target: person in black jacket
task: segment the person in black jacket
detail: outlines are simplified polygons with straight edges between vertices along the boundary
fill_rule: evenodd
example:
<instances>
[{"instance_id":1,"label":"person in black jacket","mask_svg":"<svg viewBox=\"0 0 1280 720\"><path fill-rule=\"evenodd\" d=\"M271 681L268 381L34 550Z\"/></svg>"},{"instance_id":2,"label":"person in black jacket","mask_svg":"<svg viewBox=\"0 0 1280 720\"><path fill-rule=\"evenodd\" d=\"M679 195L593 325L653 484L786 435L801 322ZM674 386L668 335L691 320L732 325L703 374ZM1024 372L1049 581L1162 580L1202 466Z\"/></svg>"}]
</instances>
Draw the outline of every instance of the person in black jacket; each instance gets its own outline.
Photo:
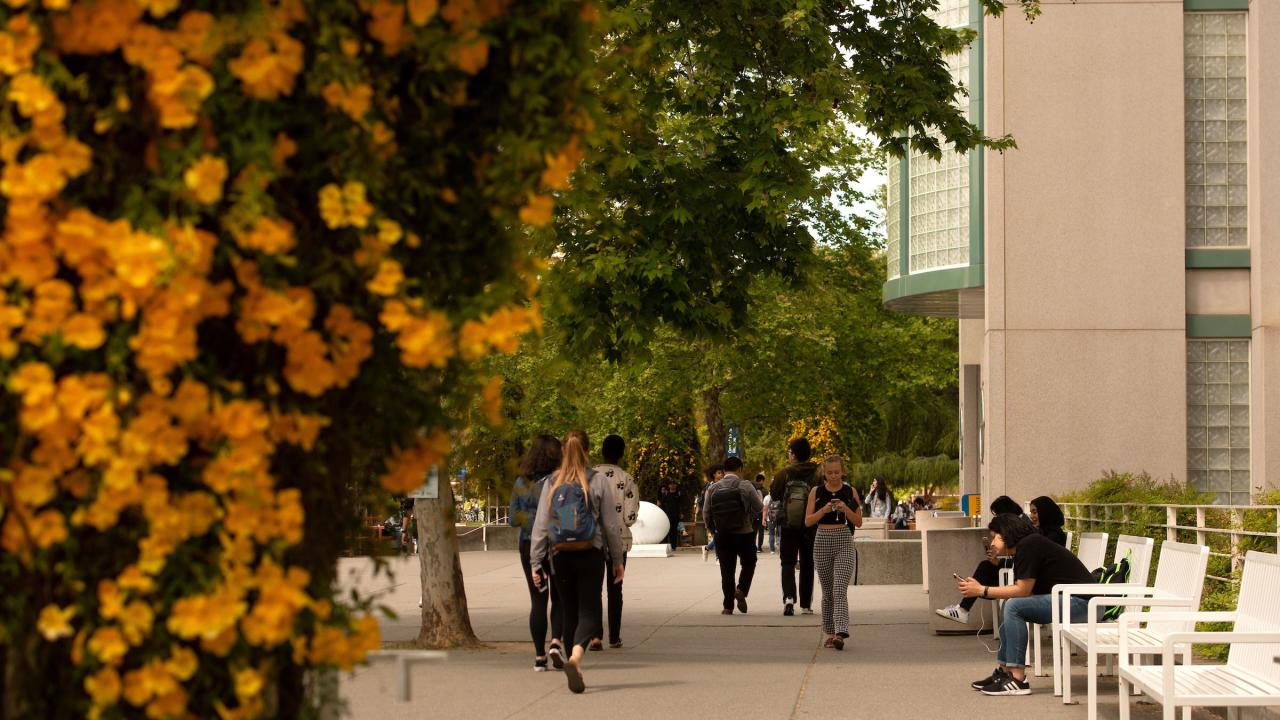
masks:
<instances>
[{"instance_id":1,"label":"person in black jacket","mask_svg":"<svg viewBox=\"0 0 1280 720\"><path fill-rule=\"evenodd\" d=\"M1065 547L1067 539L1063 526L1065 522L1064 513L1054 500L1047 496L1040 496L1030 501L1030 506L1029 518L1041 533L1058 544Z\"/></svg>"},{"instance_id":2,"label":"person in black jacket","mask_svg":"<svg viewBox=\"0 0 1280 720\"><path fill-rule=\"evenodd\" d=\"M683 501L683 496L679 489L678 485L675 481L671 481L661 488L658 504L666 515L670 525L667 540L673 550L678 549L679 537L680 508Z\"/></svg>"},{"instance_id":3,"label":"person in black jacket","mask_svg":"<svg viewBox=\"0 0 1280 720\"><path fill-rule=\"evenodd\" d=\"M809 441L803 437L794 439L789 443L788 457L790 464L777 473L770 487L770 499L782 502L780 514L780 551L784 615L790 616L794 614L794 604L798 601L804 614L813 614L812 603L814 580L813 548L816 531L805 527L802 522L793 527L786 522L787 504L786 489L789 482L804 482L810 490L818 484L818 465L810 460L812 451ZM797 595L796 567L798 558L800 567L799 590Z\"/></svg>"}]
</instances>

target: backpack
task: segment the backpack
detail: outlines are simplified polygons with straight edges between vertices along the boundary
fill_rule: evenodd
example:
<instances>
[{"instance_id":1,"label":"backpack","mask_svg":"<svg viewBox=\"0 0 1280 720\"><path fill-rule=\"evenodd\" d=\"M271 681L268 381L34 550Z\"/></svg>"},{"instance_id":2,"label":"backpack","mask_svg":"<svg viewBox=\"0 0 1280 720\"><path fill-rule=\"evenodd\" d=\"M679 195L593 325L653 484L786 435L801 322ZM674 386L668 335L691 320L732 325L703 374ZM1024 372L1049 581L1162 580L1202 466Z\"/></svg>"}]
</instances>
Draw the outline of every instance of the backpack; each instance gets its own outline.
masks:
<instances>
[{"instance_id":1,"label":"backpack","mask_svg":"<svg viewBox=\"0 0 1280 720\"><path fill-rule=\"evenodd\" d=\"M782 501L771 499L769 505L769 521L771 525L777 524L781 522L781 515Z\"/></svg>"},{"instance_id":2,"label":"backpack","mask_svg":"<svg viewBox=\"0 0 1280 720\"><path fill-rule=\"evenodd\" d=\"M711 494L709 501L709 512L713 531L718 532L742 532L747 525L747 509L738 485L734 484L730 486L722 485Z\"/></svg>"},{"instance_id":3,"label":"backpack","mask_svg":"<svg viewBox=\"0 0 1280 720\"><path fill-rule=\"evenodd\" d=\"M793 479L786 482L783 498L783 523L786 528L803 528L805 515L810 488L808 483L803 480Z\"/></svg>"},{"instance_id":4,"label":"backpack","mask_svg":"<svg viewBox=\"0 0 1280 720\"><path fill-rule=\"evenodd\" d=\"M1095 569L1092 574L1096 583L1103 584L1122 584L1127 582L1130 574L1130 561L1131 551L1129 551L1123 559L1116 563L1103 567ZM1123 606L1108 606L1102 611L1101 620L1115 620L1123 611Z\"/></svg>"},{"instance_id":5,"label":"backpack","mask_svg":"<svg viewBox=\"0 0 1280 720\"><path fill-rule=\"evenodd\" d=\"M553 489L550 499L548 533L551 543L556 550L584 550L592 547L596 529L596 522L587 498L580 484L576 482L566 482Z\"/></svg>"}]
</instances>

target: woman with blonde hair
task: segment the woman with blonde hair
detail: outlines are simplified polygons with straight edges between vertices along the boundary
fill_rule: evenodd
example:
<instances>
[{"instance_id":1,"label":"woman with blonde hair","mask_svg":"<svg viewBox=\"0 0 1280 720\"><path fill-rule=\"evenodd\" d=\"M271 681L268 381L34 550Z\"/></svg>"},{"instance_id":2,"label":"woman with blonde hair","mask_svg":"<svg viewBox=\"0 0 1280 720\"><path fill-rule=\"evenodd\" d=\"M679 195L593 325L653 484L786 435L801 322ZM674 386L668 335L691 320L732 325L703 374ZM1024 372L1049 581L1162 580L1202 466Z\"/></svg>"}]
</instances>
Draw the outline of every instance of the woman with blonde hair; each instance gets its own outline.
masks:
<instances>
[{"instance_id":1,"label":"woman with blonde hair","mask_svg":"<svg viewBox=\"0 0 1280 720\"><path fill-rule=\"evenodd\" d=\"M860 504L852 487L844 482L844 466L841 456L833 455L826 458L821 467L823 482L810 490L805 517L805 527L818 526L814 544L814 564L823 591L822 608L822 625L825 636L824 647L842 650L849 633L848 587L856 565L856 554L853 546L852 529L862 526L862 514Z\"/></svg>"},{"instance_id":2,"label":"woman with blonde hair","mask_svg":"<svg viewBox=\"0 0 1280 720\"><path fill-rule=\"evenodd\" d=\"M531 578L536 588L549 581L543 565L549 557L562 609L563 635L565 641L572 643L570 657L564 661L555 653L550 653L552 662L558 666L563 663L569 689L576 694L586 690L580 662L590 642L603 632L601 592L605 572L604 561L606 546L610 558L621 558L623 554L619 518L613 507L612 489L590 468L588 459L589 439L582 430L568 433L563 443L561 463L553 476L544 484L533 527L530 553L532 561ZM625 568L619 560L613 567L613 582L622 582Z\"/></svg>"}]
</instances>

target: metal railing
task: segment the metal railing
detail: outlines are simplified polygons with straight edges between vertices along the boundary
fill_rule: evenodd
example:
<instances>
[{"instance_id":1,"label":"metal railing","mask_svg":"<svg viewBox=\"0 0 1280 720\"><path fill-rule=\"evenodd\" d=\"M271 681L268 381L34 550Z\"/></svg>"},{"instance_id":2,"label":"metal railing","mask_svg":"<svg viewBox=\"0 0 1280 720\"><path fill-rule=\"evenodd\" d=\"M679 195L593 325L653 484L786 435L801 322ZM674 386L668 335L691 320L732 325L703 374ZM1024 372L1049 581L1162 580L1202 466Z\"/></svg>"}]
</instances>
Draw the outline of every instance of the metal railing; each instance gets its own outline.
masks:
<instances>
[{"instance_id":1,"label":"metal railing","mask_svg":"<svg viewBox=\"0 0 1280 720\"><path fill-rule=\"evenodd\" d=\"M1060 503L1068 527L1080 531L1087 531L1101 526L1142 527L1164 531L1166 540L1177 541L1180 533L1194 534L1196 544L1210 545L1210 556L1229 560L1231 572L1237 571L1243 558L1241 546L1244 538L1265 538L1275 541L1280 550L1280 506L1270 505L1150 505L1131 503L1097 504L1082 503ZM1266 530L1250 530L1245 527L1245 512L1252 514L1263 513L1273 516L1265 522ZM1230 577L1207 574L1206 578L1224 582L1232 582ZM1147 512L1157 510L1156 517L1163 516L1163 522L1151 522ZM1180 522L1180 515L1184 517L1194 516L1194 526ZM1143 509L1145 518L1140 522L1134 517L1136 509ZM1209 542L1222 538L1221 544ZM1225 552L1216 547L1226 547Z\"/></svg>"}]
</instances>

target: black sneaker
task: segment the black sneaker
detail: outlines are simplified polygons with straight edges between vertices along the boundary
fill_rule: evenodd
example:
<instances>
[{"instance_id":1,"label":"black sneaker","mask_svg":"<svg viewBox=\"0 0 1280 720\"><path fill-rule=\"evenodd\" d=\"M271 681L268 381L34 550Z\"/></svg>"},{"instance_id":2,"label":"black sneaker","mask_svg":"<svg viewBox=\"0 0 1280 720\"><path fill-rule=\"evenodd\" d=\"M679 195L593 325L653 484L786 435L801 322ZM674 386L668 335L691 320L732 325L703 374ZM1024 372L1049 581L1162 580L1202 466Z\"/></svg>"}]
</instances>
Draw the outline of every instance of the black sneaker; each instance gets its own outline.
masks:
<instances>
[{"instance_id":1,"label":"black sneaker","mask_svg":"<svg viewBox=\"0 0 1280 720\"><path fill-rule=\"evenodd\" d=\"M736 604L738 611L745 614L748 610L746 599L746 596L740 588L735 590L735 594Z\"/></svg>"},{"instance_id":2,"label":"black sneaker","mask_svg":"<svg viewBox=\"0 0 1280 720\"><path fill-rule=\"evenodd\" d=\"M783 612L784 616L794 616L794 606L792 602L784 602L784 610Z\"/></svg>"},{"instance_id":3,"label":"black sneaker","mask_svg":"<svg viewBox=\"0 0 1280 720\"><path fill-rule=\"evenodd\" d=\"M975 681L971 683L971 687L976 690L980 690L1009 676L1008 672L1001 668L997 667L990 676Z\"/></svg>"},{"instance_id":4,"label":"black sneaker","mask_svg":"<svg viewBox=\"0 0 1280 720\"><path fill-rule=\"evenodd\" d=\"M566 661L563 649L557 644L550 645L548 652L548 656L555 669L563 669Z\"/></svg>"},{"instance_id":5,"label":"black sneaker","mask_svg":"<svg viewBox=\"0 0 1280 720\"><path fill-rule=\"evenodd\" d=\"M1006 696L1027 695L1031 694L1029 682L1018 680L1007 674L995 682L994 682L982 688L981 691L984 695L995 696Z\"/></svg>"}]
</instances>

